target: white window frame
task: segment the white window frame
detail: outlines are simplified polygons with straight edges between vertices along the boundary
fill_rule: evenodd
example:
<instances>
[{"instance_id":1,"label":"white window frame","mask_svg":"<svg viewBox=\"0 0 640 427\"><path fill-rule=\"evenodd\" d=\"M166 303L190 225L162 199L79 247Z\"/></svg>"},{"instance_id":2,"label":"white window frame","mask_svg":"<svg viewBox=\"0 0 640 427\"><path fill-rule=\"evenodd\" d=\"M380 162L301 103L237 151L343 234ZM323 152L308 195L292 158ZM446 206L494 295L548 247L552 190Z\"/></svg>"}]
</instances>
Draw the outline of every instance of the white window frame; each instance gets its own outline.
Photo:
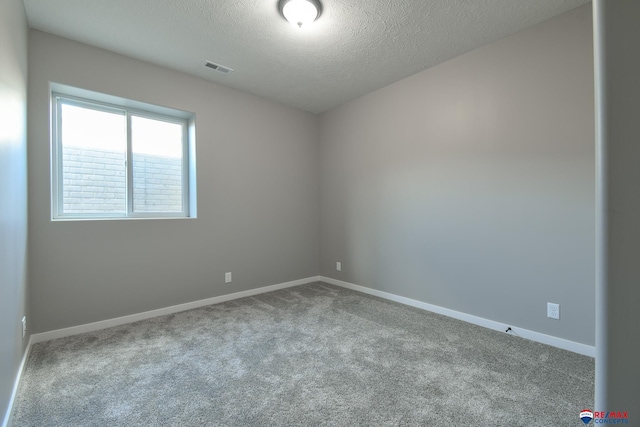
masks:
<instances>
[{"instance_id":1,"label":"white window frame","mask_svg":"<svg viewBox=\"0 0 640 427\"><path fill-rule=\"evenodd\" d=\"M51 153L51 162L52 184L51 188L52 220L130 219L153 218L195 218L195 150L194 137L195 115L186 112L96 93L79 89L69 88L70 92L79 92L84 96L78 96L52 90L51 95L52 112ZM126 172L125 176L126 188L126 213L64 213L63 208L63 173L61 109L64 104L77 106L107 112L121 114L126 118L127 145L125 162ZM158 120L182 125L182 212L133 212L133 182L131 120L132 116ZM105 102L99 99L105 98L113 102ZM59 86L66 87L61 85L52 85L52 88Z\"/></svg>"}]
</instances>

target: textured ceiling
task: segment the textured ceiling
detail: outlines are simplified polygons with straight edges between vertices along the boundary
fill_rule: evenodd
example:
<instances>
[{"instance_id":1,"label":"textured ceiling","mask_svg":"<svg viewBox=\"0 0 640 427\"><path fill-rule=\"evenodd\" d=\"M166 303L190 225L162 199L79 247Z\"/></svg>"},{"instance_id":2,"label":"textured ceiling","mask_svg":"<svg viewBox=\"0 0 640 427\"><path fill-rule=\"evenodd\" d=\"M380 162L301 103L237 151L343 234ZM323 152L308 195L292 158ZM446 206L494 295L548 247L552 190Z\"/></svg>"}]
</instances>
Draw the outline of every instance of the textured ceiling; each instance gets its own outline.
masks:
<instances>
[{"instance_id":1,"label":"textured ceiling","mask_svg":"<svg viewBox=\"0 0 640 427\"><path fill-rule=\"evenodd\" d=\"M279 15L276 0L24 0L29 23L31 27L181 71L315 113L322 112L451 58L589 2L589 0L322 0L323 14L314 24L301 30L292 26ZM203 66L206 59L234 69L234 73L223 75Z\"/></svg>"}]
</instances>

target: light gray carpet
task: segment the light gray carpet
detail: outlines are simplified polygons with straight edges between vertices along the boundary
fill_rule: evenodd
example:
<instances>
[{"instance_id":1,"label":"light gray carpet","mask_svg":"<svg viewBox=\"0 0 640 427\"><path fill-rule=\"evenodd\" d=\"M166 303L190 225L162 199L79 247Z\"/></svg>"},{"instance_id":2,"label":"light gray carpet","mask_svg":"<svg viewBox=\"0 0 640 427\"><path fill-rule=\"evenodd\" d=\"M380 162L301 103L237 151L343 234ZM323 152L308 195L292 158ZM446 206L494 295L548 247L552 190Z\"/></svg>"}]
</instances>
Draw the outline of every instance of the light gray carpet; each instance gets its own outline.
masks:
<instances>
[{"instance_id":1,"label":"light gray carpet","mask_svg":"<svg viewBox=\"0 0 640 427\"><path fill-rule=\"evenodd\" d=\"M99 331L37 344L32 349L14 410L14 426L214 426L275 425L458 426L563 426L580 425L579 410L593 406L594 368L593 359L323 283L315 283Z\"/></svg>"}]
</instances>

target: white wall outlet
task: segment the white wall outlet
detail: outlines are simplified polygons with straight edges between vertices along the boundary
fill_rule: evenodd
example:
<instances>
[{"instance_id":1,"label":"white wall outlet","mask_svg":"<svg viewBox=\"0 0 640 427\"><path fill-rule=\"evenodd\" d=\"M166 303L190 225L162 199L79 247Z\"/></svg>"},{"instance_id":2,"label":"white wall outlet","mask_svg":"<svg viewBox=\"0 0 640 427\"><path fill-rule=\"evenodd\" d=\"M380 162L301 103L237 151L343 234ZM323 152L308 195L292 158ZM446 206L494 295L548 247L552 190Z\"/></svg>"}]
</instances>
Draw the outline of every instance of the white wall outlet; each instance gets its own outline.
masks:
<instances>
[{"instance_id":1,"label":"white wall outlet","mask_svg":"<svg viewBox=\"0 0 640 427\"><path fill-rule=\"evenodd\" d=\"M232 281L232 274L231 272L227 272L226 274L225 272L225 283L231 283Z\"/></svg>"},{"instance_id":2,"label":"white wall outlet","mask_svg":"<svg viewBox=\"0 0 640 427\"><path fill-rule=\"evenodd\" d=\"M337 271L341 271L341 262L336 262L336 269Z\"/></svg>"},{"instance_id":3,"label":"white wall outlet","mask_svg":"<svg viewBox=\"0 0 640 427\"><path fill-rule=\"evenodd\" d=\"M23 316L22 321L21 319L22 325L22 336L23 340L25 338L27 329L26 324L26 316Z\"/></svg>"},{"instance_id":4,"label":"white wall outlet","mask_svg":"<svg viewBox=\"0 0 640 427\"><path fill-rule=\"evenodd\" d=\"M552 303L548 302L547 305L547 317L554 319L560 319L560 305L555 303Z\"/></svg>"}]
</instances>

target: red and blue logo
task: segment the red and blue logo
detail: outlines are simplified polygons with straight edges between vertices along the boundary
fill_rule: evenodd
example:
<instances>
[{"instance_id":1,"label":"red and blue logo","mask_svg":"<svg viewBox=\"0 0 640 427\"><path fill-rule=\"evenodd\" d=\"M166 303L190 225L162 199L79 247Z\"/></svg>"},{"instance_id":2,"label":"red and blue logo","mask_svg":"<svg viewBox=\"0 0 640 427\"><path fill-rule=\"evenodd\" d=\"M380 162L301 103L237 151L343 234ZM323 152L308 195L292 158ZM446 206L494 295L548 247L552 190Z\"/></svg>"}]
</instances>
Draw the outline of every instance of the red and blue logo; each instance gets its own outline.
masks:
<instances>
[{"instance_id":1,"label":"red and blue logo","mask_svg":"<svg viewBox=\"0 0 640 427\"><path fill-rule=\"evenodd\" d=\"M589 424L593 419L593 413L591 410L587 409L583 409L580 413L580 418L583 422L585 424Z\"/></svg>"},{"instance_id":2,"label":"red and blue logo","mask_svg":"<svg viewBox=\"0 0 640 427\"><path fill-rule=\"evenodd\" d=\"M590 424L592 420L596 424L628 424L629 422L628 412L621 411L597 412L593 412L589 409L583 409L580 413L580 418L585 425Z\"/></svg>"}]
</instances>

